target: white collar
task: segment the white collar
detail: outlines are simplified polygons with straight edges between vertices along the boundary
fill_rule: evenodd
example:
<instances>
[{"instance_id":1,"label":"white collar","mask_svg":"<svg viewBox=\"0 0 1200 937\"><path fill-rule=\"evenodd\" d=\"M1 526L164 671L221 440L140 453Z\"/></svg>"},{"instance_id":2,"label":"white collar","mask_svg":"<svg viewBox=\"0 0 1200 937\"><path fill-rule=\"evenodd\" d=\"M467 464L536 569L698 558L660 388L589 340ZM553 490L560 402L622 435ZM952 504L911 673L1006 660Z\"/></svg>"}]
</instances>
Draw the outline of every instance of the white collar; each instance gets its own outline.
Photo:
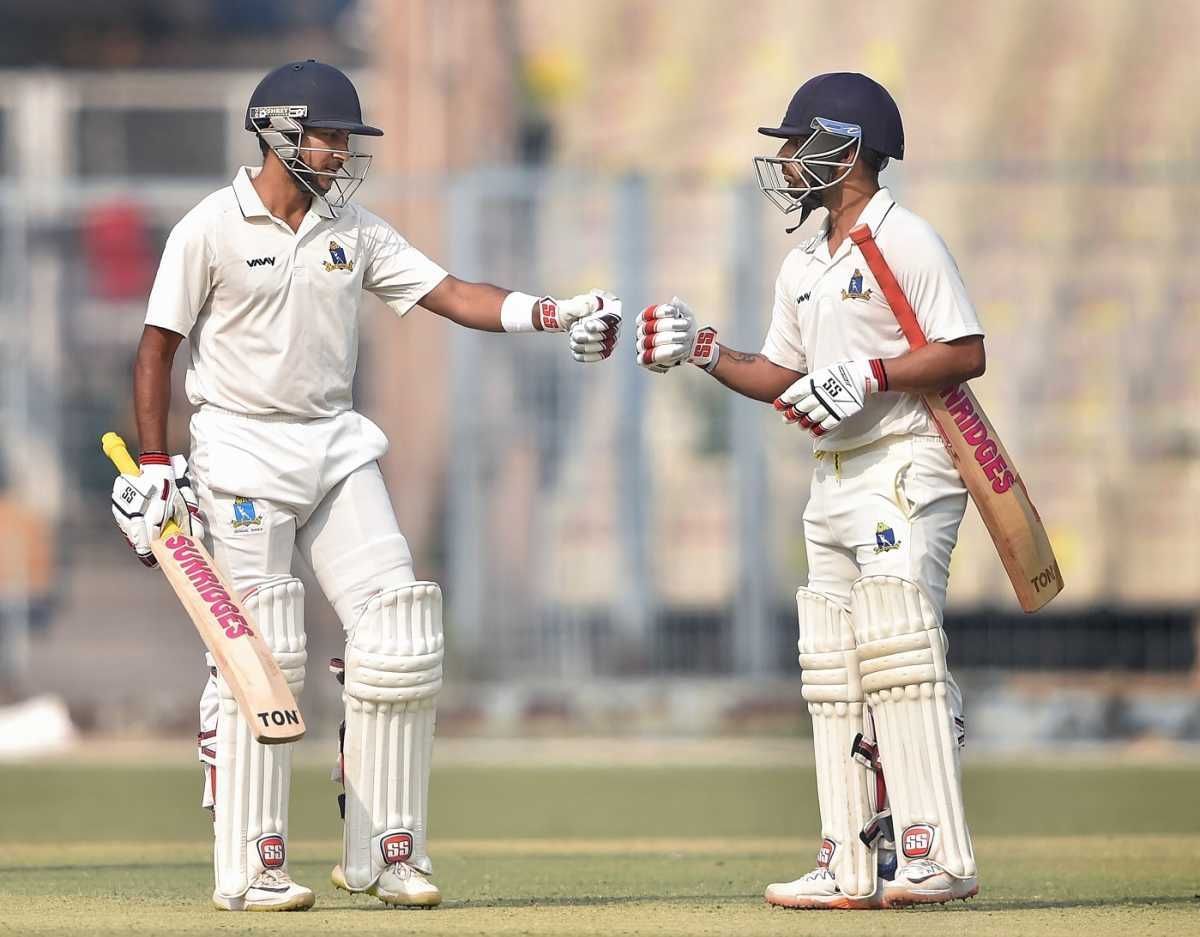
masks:
<instances>
[{"instance_id":1,"label":"white collar","mask_svg":"<svg viewBox=\"0 0 1200 937\"><path fill-rule=\"evenodd\" d=\"M262 201L251 181L261 172L261 167L242 166L238 170L232 182L232 186L240 208L245 218L260 217L269 218L273 217ZM323 199L312 197L309 210L326 219L332 219L337 217Z\"/></svg>"}]
</instances>

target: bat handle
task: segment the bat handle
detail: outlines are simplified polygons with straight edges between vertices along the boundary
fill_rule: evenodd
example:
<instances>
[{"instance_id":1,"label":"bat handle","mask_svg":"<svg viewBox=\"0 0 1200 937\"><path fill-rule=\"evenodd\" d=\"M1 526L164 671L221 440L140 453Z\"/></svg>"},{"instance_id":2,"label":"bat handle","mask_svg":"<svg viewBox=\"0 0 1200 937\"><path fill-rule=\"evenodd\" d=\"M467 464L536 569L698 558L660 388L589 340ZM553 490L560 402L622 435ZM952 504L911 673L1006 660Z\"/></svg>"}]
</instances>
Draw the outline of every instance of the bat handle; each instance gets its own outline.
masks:
<instances>
[{"instance_id":1,"label":"bat handle","mask_svg":"<svg viewBox=\"0 0 1200 937\"><path fill-rule=\"evenodd\" d=\"M101 446L104 453L114 464L120 473L126 475L138 476L142 474L139 466L133 459L129 452L126 443L119 434L110 431L102 435ZM178 525L174 520L168 520L163 527L161 536L165 537L181 531Z\"/></svg>"},{"instance_id":2,"label":"bat handle","mask_svg":"<svg viewBox=\"0 0 1200 937\"><path fill-rule=\"evenodd\" d=\"M141 474L140 468L129 453L126 443L119 434L110 431L102 435L101 446L104 453L114 464L121 474L137 476Z\"/></svg>"}]
</instances>

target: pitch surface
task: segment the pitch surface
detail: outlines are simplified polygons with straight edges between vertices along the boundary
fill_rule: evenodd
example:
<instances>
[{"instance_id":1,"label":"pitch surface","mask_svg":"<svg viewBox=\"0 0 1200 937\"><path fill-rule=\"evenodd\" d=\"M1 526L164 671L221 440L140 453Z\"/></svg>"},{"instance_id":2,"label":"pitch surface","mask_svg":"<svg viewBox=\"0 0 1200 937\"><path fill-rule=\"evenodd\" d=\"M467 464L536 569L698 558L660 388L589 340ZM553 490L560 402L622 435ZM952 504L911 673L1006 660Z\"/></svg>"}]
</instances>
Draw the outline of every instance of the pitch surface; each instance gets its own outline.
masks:
<instances>
[{"instance_id":1,"label":"pitch surface","mask_svg":"<svg viewBox=\"0 0 1200 937\"><path fill-rule=\"evenodd\" d=\"M805 765L534 766L448 764L434 771L432 852L446 903L434 912L393 912L368 899L334 891L327 878L339 849L334 787L315 764L299 768L294 784L291 865L295 877L317 889L317 907L305 914L239 915L211 911L210 829L195 803L199 769L181 764L50 764L0 768L0 932L26 934L204 934L228 931L301 935L351 931L360 936L401 930L424 935L505 934L779 934L1066 935L1091 937L1200 933L1200 815L1190 800L1200 785L1200 766L1090 762L1082 764L972 763L967 773L967 799L982 872L981 896L948 908L889 912L791 912L767 907L760 898L764 884L808 871L816 835L811 769Z\"/></svg>"}]
</instances>

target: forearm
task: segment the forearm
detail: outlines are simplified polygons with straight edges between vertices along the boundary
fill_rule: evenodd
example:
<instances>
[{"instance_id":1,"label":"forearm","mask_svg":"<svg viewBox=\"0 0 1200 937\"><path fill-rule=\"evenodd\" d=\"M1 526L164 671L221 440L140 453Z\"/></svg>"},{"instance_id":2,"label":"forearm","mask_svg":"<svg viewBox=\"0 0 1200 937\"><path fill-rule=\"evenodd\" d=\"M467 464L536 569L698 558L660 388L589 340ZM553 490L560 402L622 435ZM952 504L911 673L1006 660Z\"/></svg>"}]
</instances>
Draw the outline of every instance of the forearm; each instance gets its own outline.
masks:
<instances>
[{"instance_id":1,"label":"forearm","mask_svg":"<svg viewBox=\"0 0 1200 937\"><path fill-rule=\"evenodd\" d=\"M740 352L721 345L719 358L711 373L723 385L743 395L762 402L771 403L792 384L801 377L801 373L776 365L761 354Z\"/></svg>"},{"instance_id":2,"label":"forearm","mask_svg":"<svg viewBox=\"0 0 1200 937\"><path fill-rule=\"evenodd\" d=\"M133 384L133 399L140 451L167 451L167 428L171 390L171 366L179 338L159 335L147 328L139 345L134 365Z\"/></svg>"},{"instance_id":3,"label":"forearm","mask_svg":"<svg viewBox=\"0 0 1200 937\"><path fill-rule=\"evenodd\" d=\"M448 276L422 300L421 304L435 313L459 325L480 331L505 332L501 310L509 291L490 284L464 281ZM529 321L534 329L541 330L540 318L536 313L536 301L531 301L528 310Z\"/></svg>"},{"instance_id":4,"label":"forearm","mask_svg":"<svg viewBox=\"0 0 1200 937\"><path fill-rule=\"evenodd\" d=\"M883 362L887 377L887 390L920 394L931 393L982 375L986 365L982 336L971 336L950 343L933 342Z\"/></svg>"}]
</instances>

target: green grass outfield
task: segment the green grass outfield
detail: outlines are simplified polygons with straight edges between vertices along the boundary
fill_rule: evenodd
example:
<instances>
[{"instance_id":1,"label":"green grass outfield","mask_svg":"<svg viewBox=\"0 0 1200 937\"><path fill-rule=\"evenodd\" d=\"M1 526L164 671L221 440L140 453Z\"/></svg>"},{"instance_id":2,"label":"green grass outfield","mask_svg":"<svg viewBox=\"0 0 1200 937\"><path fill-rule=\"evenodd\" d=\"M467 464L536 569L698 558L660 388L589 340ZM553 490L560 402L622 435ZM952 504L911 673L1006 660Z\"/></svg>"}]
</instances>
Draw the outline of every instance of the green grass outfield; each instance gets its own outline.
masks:
<instances>
[{"instance_id":1,"label":"green grass outfield","mask_svg":"<svg viewBox=\"0 0 1200 937\"><path fill-rule=\"evenodd\" d=\"M334 892L327 875L339 852L339 823L327 770L309 765L297 769L293 787L291 868L295 877L317 889L317 908L305 914L233 915L211 910L210 826L196 805L198 769L184 764L113 765L58 762L0 768L0 934L192 934L227 933L468 935L503 934L922 935L1067 935L1200 935L1200 764L970 763L966 793L983 878L980 897L948 908L887 912L792 912L767 907L760 896L766 882L798 876L810 868L817 830L811 766L782 764L589 766L449 764L434 770L431 849L446 903L434 912L391 912L371 899Z\"/></svg>"}]
</instances>

